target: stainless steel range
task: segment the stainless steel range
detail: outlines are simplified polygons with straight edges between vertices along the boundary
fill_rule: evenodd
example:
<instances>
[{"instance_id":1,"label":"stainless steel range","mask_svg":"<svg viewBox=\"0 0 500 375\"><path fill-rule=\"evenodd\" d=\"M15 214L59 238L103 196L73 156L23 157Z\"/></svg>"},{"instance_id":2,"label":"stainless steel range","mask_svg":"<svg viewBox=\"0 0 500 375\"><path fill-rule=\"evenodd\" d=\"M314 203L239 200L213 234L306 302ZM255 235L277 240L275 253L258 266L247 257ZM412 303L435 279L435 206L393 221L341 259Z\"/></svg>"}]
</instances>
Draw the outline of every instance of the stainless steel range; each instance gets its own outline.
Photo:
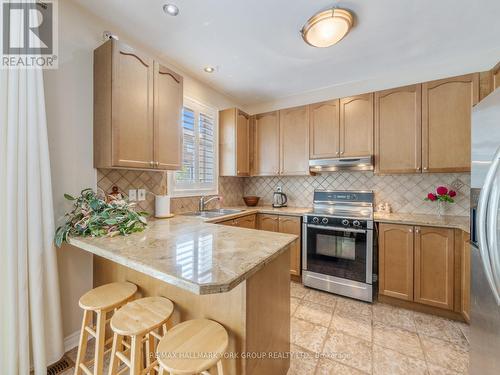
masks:
<instances>
[{"instance_id":1,"label":"stainless steel range","mask_svg":"<svg viewBox=\"0 0 500 375\"><path fill-rule=\"evenodd\" d=\"M304 285L330 292L369 302L373 302L373 289L372 285L374 280L373 269L374 254L373 249L373 191L339 191L315 190L313 212L304 215L303 228L302 280Z\"/></svg>"}]
</instances>

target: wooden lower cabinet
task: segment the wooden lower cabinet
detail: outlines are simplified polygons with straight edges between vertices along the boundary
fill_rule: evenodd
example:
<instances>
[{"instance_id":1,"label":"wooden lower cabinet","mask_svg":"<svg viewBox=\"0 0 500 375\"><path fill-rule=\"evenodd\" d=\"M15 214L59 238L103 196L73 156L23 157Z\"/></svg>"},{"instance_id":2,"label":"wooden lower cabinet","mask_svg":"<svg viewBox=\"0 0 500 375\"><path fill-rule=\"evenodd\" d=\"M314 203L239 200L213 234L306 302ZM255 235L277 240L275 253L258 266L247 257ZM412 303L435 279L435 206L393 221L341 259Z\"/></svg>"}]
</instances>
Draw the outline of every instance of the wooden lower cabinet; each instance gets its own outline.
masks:
<instances>
[{"instance_id":1,"label":"wooden lower cabinet","mask_svg":"<svg viewBox=\"0 0 500 375\"><path fill-rule=\"evenodd\" d=\"M454 230L446 228L426 227L415 227L414 281L415 285L414 292L414 301L420 303L449 310L453 310L454 306Z\"/></svg>"},{"instance_id":2,"label":"wooden lower cabinet","mask_svg":"<svg viewBox=\"0 0 500 375\"><path fill-rule=\"evenodd\" d=\"M468 321L470 300L470 250L468 242L468 234L458 229L380 223L379 228L379 291L380 299L385 302L395 302L399 299L398 305L425 312L441 314L459 320L461 316Z\"/></svg>"},{"instance_id":3,"label":"wooden lower cabinet","mask_svg":"<svg viewBox=\"0 0 500 375\"><path fill-rule=\"evenodd\" d=\"M290 274L299 277L301 273L301 217L281 215L263 214L258 214L257 225L257 229L263 230L297 235L299 237L291 246L290 257Z\"/></svg>"},{"instance_id":4,"label":"wooden lower cabinet","mask_svg":"<svg viewBox=\"0 0 500 375\"><path fill-rule=\"evenodd\" d=\"M251 229L256 229L256 216L254 213L253 215L249 215L241 217L234 219L234 226Z\"/></svg>"},{"instance_id":5,"label":"wooden lower cabinet","mask_svg":"<svg viewBox=\"0 0 500 375\"><path fill-rule=\"evenodd\" d=\"M461 260L460 291L461 302L460 305L460 312L468 323L470 320L470 299L471 263L471 250L469 241L470 237L468 233L462 232L460 247L459 247L461 255Z\"/></svg>"},{"instance_id":6,"label":"wooden lower cabinet","mask_svg":"<svg viewBox=\"0 0 500 375\"><path fill-rule=\"evenodd\" d=\"M232 226L251 229L256 229L256 214L251 214L253 215L249 215L219 222L218 224Z\"/></svg>"},{"instance_id":7,"label":"wooden lower cabinet","mask_svg":"<svg viewBox=\"0 0 500 375\"><path fill-rule=\"evenodd\" d=\"M379 293L391 297L411 301L413 300L413 283L414 277L413 270L414 266L413 262L414 253L413 226L386 224L379 224Z\"/></svg>"}]
</instances>

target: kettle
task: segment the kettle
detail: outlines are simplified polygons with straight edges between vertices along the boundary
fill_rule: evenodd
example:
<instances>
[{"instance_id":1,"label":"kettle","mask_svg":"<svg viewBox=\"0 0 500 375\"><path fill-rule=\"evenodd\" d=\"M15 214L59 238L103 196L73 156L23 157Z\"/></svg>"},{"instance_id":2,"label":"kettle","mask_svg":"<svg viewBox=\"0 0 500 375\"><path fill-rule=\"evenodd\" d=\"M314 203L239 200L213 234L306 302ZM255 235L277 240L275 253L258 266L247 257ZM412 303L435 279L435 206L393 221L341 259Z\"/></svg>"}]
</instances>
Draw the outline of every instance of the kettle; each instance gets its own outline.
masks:
<instances>
[{"instance_id":1,"label":"kettle","mask_svg":"<svg viewBox=\"0 0 500 375\"><path fill-rule=\"evenodd\" d=\"M273 202L272 206L275 208L284 207L286 207L287 199L287 195L282 192L282 188L281 187L277 187L276 191L273 194Z\"/></svg>"}]
</instances>

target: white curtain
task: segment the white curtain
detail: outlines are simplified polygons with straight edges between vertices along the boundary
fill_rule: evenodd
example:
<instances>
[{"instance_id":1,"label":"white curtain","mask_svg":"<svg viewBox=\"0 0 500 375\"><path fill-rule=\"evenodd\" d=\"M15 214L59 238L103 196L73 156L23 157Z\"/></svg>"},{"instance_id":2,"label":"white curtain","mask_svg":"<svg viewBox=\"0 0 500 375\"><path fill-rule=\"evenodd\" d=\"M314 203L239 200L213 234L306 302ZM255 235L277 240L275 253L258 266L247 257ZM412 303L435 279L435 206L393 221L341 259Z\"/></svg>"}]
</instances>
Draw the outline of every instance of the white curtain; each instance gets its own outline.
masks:
<instances>
[{"instance_id":1,"label":"white curtain","mask_svg":"<svg viewBox=\"0 0 500 375\"><path fill-rule=\"evenodd\" d=\"M42 70L6 69L0 71L0 260L0 314L1 322L0 375L29 374L32 368L36 375L46 374L48 365L60 359L64 355L56 255L53 242L54 226L53 209ZM19 37L15 31L20 29L17 24L12 37Z\"/></svg>"}]
</instances>

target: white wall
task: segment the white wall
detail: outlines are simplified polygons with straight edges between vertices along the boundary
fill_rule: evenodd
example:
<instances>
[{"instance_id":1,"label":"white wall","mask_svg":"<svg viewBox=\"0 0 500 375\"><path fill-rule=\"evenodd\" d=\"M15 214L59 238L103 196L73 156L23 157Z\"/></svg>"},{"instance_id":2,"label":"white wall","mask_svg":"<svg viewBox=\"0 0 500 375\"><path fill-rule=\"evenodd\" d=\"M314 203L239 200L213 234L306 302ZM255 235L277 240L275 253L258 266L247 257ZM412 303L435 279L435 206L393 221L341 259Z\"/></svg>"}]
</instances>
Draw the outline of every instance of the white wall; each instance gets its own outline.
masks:
<instances>
[{"instance_id":1,"label":"white wall","mask_svg":"<svg viewBox=\"0 0 500 375\"><path fill-rule=\"evenodd\" d=\"M142 48L117 27L109 24L91 14L70 0L59 1L59 69L44 72L47 114L55 213L57 222L71 206L62 198L64 193L78 194L83 188L96 186L96 173L92 161L93 145L92 137L93 111L93 49L100 45L103 30L110 30L119 35L120 39ZM67 337L79 330L81 322L81 312L78 306L78 299L83 293L92 288L92 257L83 251L65 245L58 253L58 258L60 277L64 335ZM171 67L183 75L185 95L219 109L236 106L229 98L213 90L196 80L184 74L179 68ZM145 50L154 55L154 51Z\"/></svg>"}]
</instances>

